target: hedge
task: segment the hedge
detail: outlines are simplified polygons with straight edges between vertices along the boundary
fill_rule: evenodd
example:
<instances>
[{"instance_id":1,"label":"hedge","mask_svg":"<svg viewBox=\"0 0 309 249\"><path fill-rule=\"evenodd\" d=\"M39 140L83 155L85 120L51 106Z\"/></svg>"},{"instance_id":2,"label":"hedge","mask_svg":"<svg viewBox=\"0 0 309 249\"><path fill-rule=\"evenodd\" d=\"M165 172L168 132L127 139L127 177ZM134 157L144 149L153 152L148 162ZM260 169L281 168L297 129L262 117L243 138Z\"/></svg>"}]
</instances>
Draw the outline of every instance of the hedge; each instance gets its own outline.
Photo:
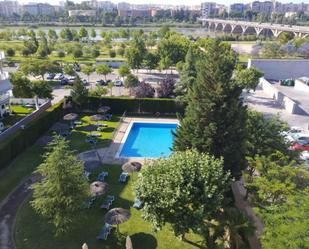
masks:
<instances>
[{"instance_id":1,"label":"hedge","mask_svg":"<svg viewBox=\"0 0 309 249\"><path fill-rule=\"evenodd\" d=\"M92 110L96 111L98 107L103 106L110 106L113 114L121 114L125 112L125 111L129 114L155 114L155 113L176 115L177 113L182 114L184 113L185 105L173 99L146 98L138 98L116 97L105 97L103 98L89 97L87 103L82 107L85 109Z\"/></svg>"},{"instance_id":2,"label":"hedge","mask_svg":"<svg viewBox=\"0 0 309 249\"><path fill-rule=\"evenodd\" d=\"M37 139L47 131L48 131L51 126L63 116L62 102L61 102L53 106L48 109L38 117L31 121L27 124L24 130L17 131L14 135L10 136L3 141L0 142L0 158L1 162L0 165L0 169L5 167L15 158L27 148L34 144Z\"/></svg>"}]
</instances>

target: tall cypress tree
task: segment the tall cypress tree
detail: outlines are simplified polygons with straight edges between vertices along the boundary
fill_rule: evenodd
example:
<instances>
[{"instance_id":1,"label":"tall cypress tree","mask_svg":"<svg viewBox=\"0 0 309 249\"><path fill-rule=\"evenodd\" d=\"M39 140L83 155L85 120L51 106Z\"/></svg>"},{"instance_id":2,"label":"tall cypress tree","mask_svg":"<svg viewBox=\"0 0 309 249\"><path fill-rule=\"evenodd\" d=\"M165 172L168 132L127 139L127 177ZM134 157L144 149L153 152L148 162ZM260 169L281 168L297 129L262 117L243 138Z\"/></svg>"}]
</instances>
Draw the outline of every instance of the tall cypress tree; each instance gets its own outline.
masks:
<instances>
[{"instance_id":1,"label":"tall cypress tree","mask_svg":"<svg viewBox=\"0 0 309 249\"><path fill-rule=\"evenodd\" d=\"M245 130L246 110L240 97L242 90L238 83L233 81L232 76L237 61L237 57L228 44L221 43L217 40L212 40L205 49L204 58L198 62L197 69L197 79L188 93L188 104L184 118L180 121L180 125L175 134L174 150L181 151L192 148L197 149L198 151L212 154L216 157L224 157L224 168L231 171L232 175L236 177L240 176L242 170L245 166L245 154L246 150L245 145L246 134Z\"/></svg>"}]
</instances>

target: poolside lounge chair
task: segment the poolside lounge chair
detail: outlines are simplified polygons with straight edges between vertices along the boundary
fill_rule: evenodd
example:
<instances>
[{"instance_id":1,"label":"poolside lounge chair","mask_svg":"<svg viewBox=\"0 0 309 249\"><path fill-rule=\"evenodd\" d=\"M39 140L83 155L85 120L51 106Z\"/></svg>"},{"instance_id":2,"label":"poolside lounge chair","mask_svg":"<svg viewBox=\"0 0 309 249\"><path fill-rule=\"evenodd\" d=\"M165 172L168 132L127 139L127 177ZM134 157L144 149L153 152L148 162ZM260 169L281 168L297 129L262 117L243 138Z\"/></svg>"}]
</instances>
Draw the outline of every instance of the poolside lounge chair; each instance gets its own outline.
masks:
<instances>
[{"instance_id":1,"label":"poolside lounge chair","mask_svg":"<svg viewBox=\"0 0 309 249\"><path fill-rule=\"evenodd\" d=\"M85 170L84 170L83 174L89 181L89 177L91 173Z\"/></svg>"},{"instance_id":2,"label":"poolside lounge chair","mask_svg":"<svg viewBox=\"0 0 309 249\"><path fill-rule=\"evenodd\" d=\"M106 199L102 205L99 207L102 209L106 209L108 210L112 204L115 199L115 197L111 195L108 195Z\"/></svg>"},{"instance_id":3,"label":"poolside lounge chair","mask_svg":"<svg viewBox=\"0 0 309 249\"><path fill-rule=\"evenodd\" d=\"M138 200L140 199L135 199L133 206L134 208L139 209L142 207L142 201Z\"/></svg>"},{"instance_id":4,"label":"poolside lounge chair","mask_svg":"<svg viewBox=\"0 0 309 249\"><path fill-rule=\"evenodd\" d=\"M112 118L112 114L105 114L103 118L103 120L108 121L110 121Z\"/></svg>"},{"instance_id":5,"label":"poolside lounge chair","mask_svg":"<svg viewBox=\"0 0 309 249\"><path fill-rule=\"evenodd\" d=\"M108 172L102 172L98 175L97 180L103 182L105 181L105 177L109 176L108 175Z\"/></svg>"},{"instance_id":6,"label":"poolside lounge chair","mask_svg":"<svg viewBox=\"0 0 309 249\"><path fill-rule=\"evenodd\" d=\"M75 120L77 121L74 121L74 125L81 125L83 122L79 120Z\"/></svg>"},{"instance_id":7,"label":"poolside lounge chair","mask_svg":"<svg viewBox=\"0 0 309 249\"><path fill-rule=\"evenodd\" d=\"M123 171L119 177L119 182L124 183L126 183L128 176L129 176L128 173L124 172Z\"/></svg>"},{"instance_id":8,"label":"poolside lounge chair","mask_svg":"<svg viewBox=\"0 0 309 249\"><path fill-rule=\"evenodd\" d=\"M113 227L109 224L105 223L105 224L101 230L98 236L97 237L98 240L107 240L107 238L112 228Z\"/></svg>"},{"instance_id":9,"label":"poolside lounge chair","mask_svg":"<svg viewBox=\"0 0 309 249\"><path fill-rule=\"evenodd\" d=\"M97 121L96 126L101 127L107 127L108 125L104 123L100 123L98 122Z\"/></svg>"}]
</instances>

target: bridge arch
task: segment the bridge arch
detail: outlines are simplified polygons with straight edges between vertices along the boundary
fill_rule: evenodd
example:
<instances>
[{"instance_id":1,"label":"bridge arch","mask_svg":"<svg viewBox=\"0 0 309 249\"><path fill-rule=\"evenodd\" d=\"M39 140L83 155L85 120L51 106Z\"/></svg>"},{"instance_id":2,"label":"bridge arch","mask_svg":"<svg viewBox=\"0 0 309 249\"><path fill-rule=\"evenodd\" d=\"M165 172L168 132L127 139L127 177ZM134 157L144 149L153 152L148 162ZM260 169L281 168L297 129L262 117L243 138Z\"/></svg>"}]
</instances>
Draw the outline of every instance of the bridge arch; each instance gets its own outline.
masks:
<instances>
[{"instance_id":1,"label":"bridge arch","mask_svg":"<svg viewBox=\"0 0 309 249\"><path fill-rule=\"evenodd\" d=\"M225 26L221 23L218 23L216 29L218 31L223 31L224 27Z\"/></svg>"},{"instance_id":2,"label":"bridge arch","mask_svg":"<svg viewBox=\"0 0 309 249\"><path fill-rule=\"evenodd\" d=\"M232 32L232 28L231 24L227 24L223 27L223 31L225 32L229 32L228 33Z\"/></svg>"},{"instance_id":3,"label":"bridge arch","mask_svg":"<svg viewBox=\"0 0 309 249\"><path fill-rule=\"evenodd\" d=\"M240 25L234 25L236 26L232 27L232 29L231 33L234 34L242 34L243 32L243 27Z\"/></svg>"},{"instance_id":4,"label":"bridge arch","mask_svg":"<svg viewBox=\"0 0 309 249\"><path fill-rule=\"evenodd\" d=\"M250 26L246 27L243 31L243 35L257 35L256 29L253 27Z\"/></svg>"}]
</instances>

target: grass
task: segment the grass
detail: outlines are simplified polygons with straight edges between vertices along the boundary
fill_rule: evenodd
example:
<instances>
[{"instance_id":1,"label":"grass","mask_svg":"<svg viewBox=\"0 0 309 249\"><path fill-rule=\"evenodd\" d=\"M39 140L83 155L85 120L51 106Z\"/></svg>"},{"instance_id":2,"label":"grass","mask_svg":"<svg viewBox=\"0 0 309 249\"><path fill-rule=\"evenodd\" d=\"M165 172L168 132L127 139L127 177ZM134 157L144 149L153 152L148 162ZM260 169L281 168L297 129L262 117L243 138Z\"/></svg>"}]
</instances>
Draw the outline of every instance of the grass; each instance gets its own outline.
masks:
<instances>
[{"instance_id":1,"label":"grass","mask_svg":"<svg viewBox=\"0 0 309 249\"><path fill-rule=\"evenodd\" d=\"M13 125L20 120L29 114L33 112L33 110L32 108L28 108L18 105L13 105L12 104L11 109L13 113L9 116L6 117L1 120L1 122L3 122L6 128L8 128Z\"/></svg>"},{"instance_id":2,"label":"grass","mask_svg":"<svg viewBox=\"0 0 309 249\"><path fill-rule=\"evenodd\" d=\"M30 148L17 157L9 166L2 171L0 171L0 202L21 182L23 178L31 174L35 169L42 161L42 157L41 156L44 152L44 147L36 144ZM80 118L83 122L82 126L77 126L72 132L70 143L71 144L71 148L77 152L81 152L92 149L91 145L85 142L85 137L91 132L84 131L83 128L88 125L94 124L95 122L89 120L88 116L85 115ZM98 140L98 147L103 147L109 144L110 140L112 137L114 129L118 125L119 121L119 117L113 117L111 122L103 122L109 125L101 132L101 136ZM52 135L52 131L46 134L48 135Z\"/></svg>"},{"instance_id":3,"label":"grass","mask_svg":"<svg viewBox=\"0 0 309 249\"><path fill-rule=\"evenodd\" d=\"M80 248L85 241L90 248L97 248L116 249L125 248L125 242L121 243L117 240L115 228L113 229L107 241L99 241L95 239L104 224L104 214L107 212L102 210L99 207L106 197L104 196L96 200L93 206L89 209L82 210L81 214L76 216L71 230L68 234L57 237L53 237L53 227L35 213L29 204L30 199L26 201L20 210L17 218L15 230L15 238L17 249L30 249L34 248L55 249L67 249ZM127 184L119 184L118 177L121 171L121 167L116 165L105 165L93 175L90 180L95 180L97 174L101 171L108 171L109 175L106 180L110 187L108 194L115 195L115 201L112 206L125 208L131 210L131 218L125 223L119 226L121 234L127 234L131 236L132 242L135 249L143 248L152 249L156 248L161 249L169 248L178 249L183 249L198 248L201 238L194 234L190 233L186 238L191 241L190 243L181 241L174 236L168 225L157 233L153 232L151 224L143 220L141 216L141 211L132 208L134 200L134 182L138 176L132 174Z\"/></svg>"}]
</instances>

